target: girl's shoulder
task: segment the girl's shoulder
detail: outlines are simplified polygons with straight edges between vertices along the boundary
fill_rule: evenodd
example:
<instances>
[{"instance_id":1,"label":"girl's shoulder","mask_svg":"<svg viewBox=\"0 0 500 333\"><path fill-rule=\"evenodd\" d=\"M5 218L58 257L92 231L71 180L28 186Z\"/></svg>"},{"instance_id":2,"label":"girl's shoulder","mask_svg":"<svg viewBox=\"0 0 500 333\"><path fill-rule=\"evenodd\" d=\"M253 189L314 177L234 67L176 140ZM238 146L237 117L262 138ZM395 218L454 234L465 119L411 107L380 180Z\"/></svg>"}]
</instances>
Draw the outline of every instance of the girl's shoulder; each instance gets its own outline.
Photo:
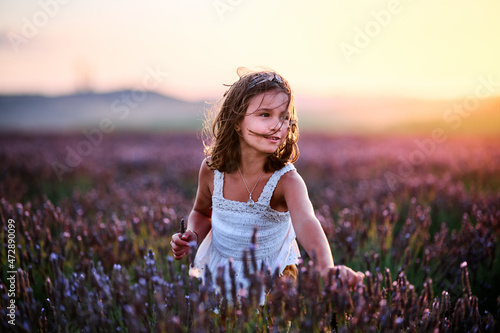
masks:
<instances>
[{"instance_id":1,"label":"girl's shoulder","mask_svg":"<svg viewBox=\"0 0 500 333\"><path fill-rule=\"evenodd\" d=\"M297 171L295 168L292 169L286 172L281 176L280 181L287 184L292 185L298 182L303 182L303 180L301 176Z\"/></svg>"},{"instance_id":2,"label":"girl's shoulder","mask_svg":"<svg viewBox=\"0 0 500 333\"><path fill-rule=\"evenodd\" d=\"M214 170L210 165L210 157L206 157L202 162L200 168L200 174L214 174Z\"/></svg>"},{"instance_id":3,"label":"girl's shoulder","mask_svg":"<svg viewBox=\"0 0 500 333\"><path fill-rule=\"evenodd\" d=\"M213 184L214 176L214 171L209 165L209 156L202 161L200 168L199 175L199 181L200 185L204 185L209 187L212 188L211 184Z\"/></svg>"},{"instance_id":4,"label":"girl's shoulder","mask_svg":"<svg viewBox=\"0 0 500 333\"><path fill-rule=\"evenodd\" d=\"M296 189L303 187L305 184L303 179L300 174L299 174L295 168L293 168L293 169L284 173L281 177L277 185L277 190L282 193L285 194L286 192L298 190Z\"/></svg>"}]
</instances>

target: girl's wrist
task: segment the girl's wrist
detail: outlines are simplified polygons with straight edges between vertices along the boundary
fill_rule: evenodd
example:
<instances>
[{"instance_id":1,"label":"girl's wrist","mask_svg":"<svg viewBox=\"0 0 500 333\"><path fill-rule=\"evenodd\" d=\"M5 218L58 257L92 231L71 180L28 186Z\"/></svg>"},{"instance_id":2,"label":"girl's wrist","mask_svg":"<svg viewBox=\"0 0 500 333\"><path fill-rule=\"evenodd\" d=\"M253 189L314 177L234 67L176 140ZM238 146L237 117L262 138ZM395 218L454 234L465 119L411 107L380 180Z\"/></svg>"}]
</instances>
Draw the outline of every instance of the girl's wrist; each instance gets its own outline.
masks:
<instances>
[{"instance_id":1,"label":"girl's wrist","mask_svg":"<svg viewBox=\"0 0 500 333\"><path fill-rule=\"evenodd\" d=\"M196 231L192 230L193 229L189 229L185 231L188 232L189 231L196 235L197 240L196 238L196 240L198 244L199 236Z\"/></svg>"}]
</instances>

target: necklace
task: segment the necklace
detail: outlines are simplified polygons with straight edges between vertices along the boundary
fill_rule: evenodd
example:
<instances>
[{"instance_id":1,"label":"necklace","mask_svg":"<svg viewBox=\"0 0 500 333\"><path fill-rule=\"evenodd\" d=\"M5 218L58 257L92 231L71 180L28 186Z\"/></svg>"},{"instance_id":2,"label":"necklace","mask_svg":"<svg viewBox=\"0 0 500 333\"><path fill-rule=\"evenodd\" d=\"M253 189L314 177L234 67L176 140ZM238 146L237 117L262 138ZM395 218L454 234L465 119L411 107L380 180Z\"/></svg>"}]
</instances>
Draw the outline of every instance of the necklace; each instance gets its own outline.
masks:
<instances>
[{"instance_id":1,"label":"necklace","mask_svg":"<svg viewBox=\"0 0 500 333\"><path fill-rule=\"evenodd\" d=\"M253 191L250 191L242 174L240 170L239 166L237 166L240 175L249 194L249 198L247 202L247 203L249 207L253 207L255 203L252 198L252 194L255 189L257 185L264 173L264 170L262 173L259 177L252 190Z\"/></svg>"}]
</instances>

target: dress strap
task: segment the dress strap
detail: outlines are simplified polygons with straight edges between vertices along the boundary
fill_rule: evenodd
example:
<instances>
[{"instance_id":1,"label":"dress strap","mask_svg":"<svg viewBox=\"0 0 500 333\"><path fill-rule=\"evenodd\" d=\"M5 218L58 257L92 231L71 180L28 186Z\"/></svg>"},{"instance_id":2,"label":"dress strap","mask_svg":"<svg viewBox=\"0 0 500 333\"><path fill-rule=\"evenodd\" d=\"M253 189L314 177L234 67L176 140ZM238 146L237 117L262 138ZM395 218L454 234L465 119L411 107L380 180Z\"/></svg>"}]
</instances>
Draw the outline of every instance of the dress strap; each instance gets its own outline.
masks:
<instances>
[{"instance_id":1,"label":"dress strap","mask_svg":"<svg viewBox=\"0 0 500 333\"><path fill-rule=\"evenodd\" d=\"M222 198L223 196L223 187L224 177L224 173L217 170L214 170L214 189L213 196Z\"/></svg>"},{"instance_id":2,"label":"dress strap","mask_svg":"<svg viewBox=\"0 0 500 333\"><path fill-rule=\"evenodd\" d=\"M290 171L295 170L295 169L294 165L289 163L285 165L282 169L278 170L277 169L269 179L262 192L262 193L259 198L258 202L265 205L269 205L272 196L279 180L280 180L281 176Z\"/></svg>"}]
</instances>

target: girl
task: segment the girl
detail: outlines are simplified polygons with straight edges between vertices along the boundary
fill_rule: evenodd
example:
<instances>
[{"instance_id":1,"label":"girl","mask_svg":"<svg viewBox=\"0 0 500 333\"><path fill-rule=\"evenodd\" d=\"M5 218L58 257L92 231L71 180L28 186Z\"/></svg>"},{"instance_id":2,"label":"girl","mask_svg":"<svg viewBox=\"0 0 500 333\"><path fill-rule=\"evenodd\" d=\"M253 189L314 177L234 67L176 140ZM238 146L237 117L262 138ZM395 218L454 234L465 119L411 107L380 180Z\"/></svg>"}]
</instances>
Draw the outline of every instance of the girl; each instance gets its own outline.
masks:
<instances>
[{"instance_id":1,"label":"girl","mask_svg":"<svg viewBox=\"0 0 500 333\"><path fill-rule=\"evenodd\" d=\"M243 251L249 246L253 231L256 226L258 244L255 250L259 268L263 262L273 272L278 267L281 274L296 278L299 255L296 237L309 255L315 255L315 264L324 278L332 268L339 269L341 278L350 286L355 286L365 275L342 265L334 265L328 241L315 214L303 180L292 164L298 159L298 126L292 91L287 81L273 71L243 73L238 69L240 79L232 85L224 95L225 99L211 127L211 141L205 144L206 159L202 163L199 174L199 184L193 210L189 215L187 229L184 234L173 234L171 243L174 259L181 260L190 250L189 243L195 241L200 245L196 254L192 275L203 277L206 266L215 277L219 265L226 266L226 281L229 287L228 264L230 259L235 270L237 286L247 287L248 283L243 274Z\"/></svg>"}]
</instances>

